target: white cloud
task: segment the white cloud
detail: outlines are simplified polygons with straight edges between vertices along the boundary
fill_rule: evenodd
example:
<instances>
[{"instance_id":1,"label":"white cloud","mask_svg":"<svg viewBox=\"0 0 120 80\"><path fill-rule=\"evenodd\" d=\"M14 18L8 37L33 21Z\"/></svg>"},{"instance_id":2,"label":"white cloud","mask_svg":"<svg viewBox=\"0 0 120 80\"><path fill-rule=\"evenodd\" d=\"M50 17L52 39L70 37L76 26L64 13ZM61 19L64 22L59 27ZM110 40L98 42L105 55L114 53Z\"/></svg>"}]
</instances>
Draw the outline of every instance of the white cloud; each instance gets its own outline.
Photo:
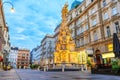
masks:
<instances>
[{"instance_id":1,"label":"white cloud","mask_svg":"<svg viewBox=\"0 0 120 80\"><path fill-rule=\"evenodd\" d=\"M16 33L23 33L21 32L25 31L25 28L17 27L14 29L18 32Z\"/></svg>"},{"instance_id":2,"label":"white cloud","mask_svg":"<svg viewBox=\"0 0 120 80\"><path fill-rule=\"evenodd\" d=\"M13 38L11 39L16 40L25 40L29 38L29 36L27 36L20 34L18 34L11 37Z\"/></svg>"}]
</instances>

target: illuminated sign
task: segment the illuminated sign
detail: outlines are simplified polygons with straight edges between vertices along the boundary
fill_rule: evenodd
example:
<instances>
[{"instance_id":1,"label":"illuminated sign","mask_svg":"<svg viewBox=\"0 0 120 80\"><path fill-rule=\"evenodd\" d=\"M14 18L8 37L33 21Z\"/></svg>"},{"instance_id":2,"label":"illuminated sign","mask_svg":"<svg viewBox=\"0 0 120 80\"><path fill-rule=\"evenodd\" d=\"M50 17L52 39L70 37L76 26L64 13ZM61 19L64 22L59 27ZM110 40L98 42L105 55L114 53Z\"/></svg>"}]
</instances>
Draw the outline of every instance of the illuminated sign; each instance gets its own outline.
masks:
<instances>
[{"instance_id":1,"label":"illuminated sign","mask_svg":"<svg viewBox=\"0 0 120 80\"><path fill-rule=\"evenodd\" d=\"M110 58L115 57L115 55L112 51L111 53L106 53L102 54L102 58Z\"/></svg>"},{"instance_id":2,"label":"illuminated sign","mask_svg":"<svg viewBox=\"0 0 120 80\"><path fill-rule=\"evenodd\" d=\"M108 47L108 51L113 51L113 44L109 44Z\"/></svg>"}]
</instances>

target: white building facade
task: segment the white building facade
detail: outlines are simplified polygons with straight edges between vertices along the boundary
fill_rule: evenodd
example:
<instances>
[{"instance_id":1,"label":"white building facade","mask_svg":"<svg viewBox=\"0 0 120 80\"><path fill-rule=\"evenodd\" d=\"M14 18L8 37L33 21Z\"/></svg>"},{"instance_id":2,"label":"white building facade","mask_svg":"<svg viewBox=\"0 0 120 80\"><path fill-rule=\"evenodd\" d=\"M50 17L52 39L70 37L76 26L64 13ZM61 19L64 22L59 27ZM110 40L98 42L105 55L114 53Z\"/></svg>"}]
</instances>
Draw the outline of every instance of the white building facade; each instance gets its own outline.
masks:
<instances>
[{"instance_id":1,"label":"white building facade","mask_svg":"<svg viewBox=\"0 0 120 80\"><path fill-rule=\"evenodd\" d=\"M41 65L43 66L47 66L52 67L53 63L53 55L55 48L55 40L53 35L46 35L41 42L42 49L41 60Z\"/></svg>"},{"instance_id":2,"label":"white building facade","mask_svg":"<svg viewBox=\"0 0 120 80\"><path fill-rule=\"evenodd\" d=\"M18 47L11 47L11 48L8 60L10 64L13 68L17 68L17 61L18 51Z\"/></svg>"}]
</instances>

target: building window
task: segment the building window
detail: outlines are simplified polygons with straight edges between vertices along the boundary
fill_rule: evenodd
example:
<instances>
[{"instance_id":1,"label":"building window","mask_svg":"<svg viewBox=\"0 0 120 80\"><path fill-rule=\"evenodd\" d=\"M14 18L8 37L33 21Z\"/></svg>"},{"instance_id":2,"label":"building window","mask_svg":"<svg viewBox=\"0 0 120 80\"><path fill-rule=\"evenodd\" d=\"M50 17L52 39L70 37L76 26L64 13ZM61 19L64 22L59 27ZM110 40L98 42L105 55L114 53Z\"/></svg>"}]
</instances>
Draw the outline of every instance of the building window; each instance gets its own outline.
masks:
<instances>
[{"instance_id":1,"label":"building window","mask_svg":"<svg viewBox=\"0 0 120 80\"><path fill-rule=\"evenodd\" d=\"M81 27L82 34L84 31L84 27Z\"/></svg>"},{"instance_id":2,"label":"building window","mask_svg":"<svg viewBox=\"0 0 120 80\"><path fill-rule=\"evenodd\" d=\"M106 0L103 0L103 7L107 6L106 5Z\"/></svg>"},{"instance_id":3,"label":"building window","mask_svg":"<svg viewBox=\"0 0 120 80\"><path fill-rule=\"evenodd\" d=\"M82 32L82 28L80 26L79 30L80 28L80 35Z\"/></svg>"},{"instance_id":4,"label":"building window","mask_svg":"<svg viewBox=\"0 0 120 80\"><path fill-rule=\"evenodd\" d=\"M108 13L106 11L104 14L104 20L108 19L109 17L108 18Z\"/></svg>"},{"instance_id":5,"label":"building window","mask_svg":"<svg viewBox=\"0 0 120 80\"><path fill-rule=\"evenodd\" d=\"M87 19L87 15L85 15L85 19Z\"/></svg>"},{"instance_id":6,"label":"building window","mask_svg":"<svg viewBox=\"0 0 120 80\"><path fill-rule=\"evenodd\" d=\"M25 56L25 54L22 54L22 56Z\"/></svg>"},{"instance_id":7,"label":"building window","mask_svg":"<svg viewBox=\"0 0 120 80\"><path fill-rule=\"evenodd\" d=\"M75 33L74 28L72 31L71 29L72 37L74 37L74 31Z\"/></svg>"},{"instance_id":8,"label":"building window","mask_svg":"<svg viewBox=\"0 0 120 80\"><path fill-rule=\"evenodd\" d=\"M80 39L76 40L76 46L79 47L80 45L80 41L78 40Z\"/></svg>"},{"instance_id":9,"label":"building window","mask_svg":"<svg viewBox=\"0 0 120 80\"><path fill-rule=\"evenodd\" d=\"M113 7L112 10L112 15L116 15L117 13L117 7Z\"/></svg>"},{"instance_id":10,"label":"building window","mask_svg":"<svg viewBox=\"0 0 120 80\"><path fill-rule=\"evenodd\" d=\"M80 28L78 28L77 31L77 35L81 34L80 33Z\"/></svg>"},{"instance_id":11,"label":"building window","mask_svg":"<svg viewBox=\"0 0 120 80\"><path fill-rule=\"evenodd\" d=\"M78 16L78 12L76 10L75 14L76 12L76 16Z\"/></svg>"},{"instance_id":12,"label":"building window","mask_svg":"<svg viewBox=\"0 0 120 80\"><path fill-rule=\"evenodd\" d=\"M94 41L98 40L98 36L97 31L94 31L93 34Z\"/></svg>"},{"instance_id":13,"label":"building window","mask_svg":"<svg viewBox=\"0 0 120 80\"><path fill-rule=\"evenodd\" d=\"M108 26L106 27L107 37L110 37L111 36L110 27Z\"/></svg>"},{"instance_id":14,"label":"building window","mask_svg":"<svg viewBox=\"0 0 120 80\"><path fill-rule=\"evenodd\" d=\"M91 10L91 16L95 11L95 9L93 7Z\"/></svg>"},{"instance_id":15,"label":"building window","mask_svg":"<svg viewBox=\"0 0 120 80\"><path fill-rule=\"evenodd\" d=\"M94 0L91 0L92 3Z\"/></svg>"},{"instance_id":16,"label":"building window","mask_svg":"<svg viewBox=\"0 0 120 80\"><path fill-rule=\"evenodd\" d=\"M76 26L77 26L81 23L79 18L76 22Z\"/></svg>"},{"instance_id":17,"label":"building window","mask_svg":"<svg viewBox=\"0 0 120 80\"><path fill-rule=\"evenodd\" d=\"M89 39L88 34L85 38L85 44L89 43Z\"/></svg>"},{"instance_id":18,"label":"building window","mask_svg":"<svg viewBox=\"0 0 120 80\"><path fill-rule=\"evenodd\" d=\"M88 24L86 24L85 29L88 30Z\"/></svg>"},{"instance_id":19,"label":"building window","mask_svg":"<svg viewBox=\"0 0 120 80\"><path fill-rule=\"evenodd\" d=\"M97 22L96 18L92 20L92 26L94 26L98 23Z\"/></svg>"},{"instance_id":20,"label":"building window","mask_svg":"<svg viewBox=\"0 0 120 80\"><path fill-rule=\"evenodd\" d=\"M81 14L82 10L82 9L80 9L79 11Z\"/></svg>"},{"instance_id":21,"label":"building window","mask_svg":"<svg viewBox=\"0 0 120 80\"><path fill-rule=\"evenodd\" d=\"M120 27L118 22L115 22L115 25L116 33L120 33Z\"/></svg>"},{"instance_id":22,"label":"building window","mask_svg":"<svg viewBox=\"0 0 120 80\"><path fill-rule=\"evenodd\" d=\"M81 40L81 46L85 45L84 44L84 37L82 37Z\"/></svg>"}]
</instances>

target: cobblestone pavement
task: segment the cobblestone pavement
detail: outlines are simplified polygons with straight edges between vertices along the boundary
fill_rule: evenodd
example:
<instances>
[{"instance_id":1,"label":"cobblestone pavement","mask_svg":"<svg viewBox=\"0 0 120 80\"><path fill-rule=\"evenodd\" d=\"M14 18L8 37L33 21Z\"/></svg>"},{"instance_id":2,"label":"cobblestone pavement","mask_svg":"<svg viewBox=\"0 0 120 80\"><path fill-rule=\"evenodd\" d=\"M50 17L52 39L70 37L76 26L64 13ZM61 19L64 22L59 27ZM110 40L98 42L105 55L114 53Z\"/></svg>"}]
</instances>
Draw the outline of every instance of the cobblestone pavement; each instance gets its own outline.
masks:
<instances>
[{"instance_id":1,"label":"cobblestone pavement","mask_svg":"<svg viewBox=\"0 0 120 80\"><path fill-rule=\"evenodd\" d=\"M92 74L91 75L89 71L85 71L81 72L82 71L76 72L44 72L35 70L25 69L21 70L23 69L12 69L14 70L6 71L0 71L0 80L120 80L120 76L114 76L104 75Z\"/></svg>"}]
</instances>

